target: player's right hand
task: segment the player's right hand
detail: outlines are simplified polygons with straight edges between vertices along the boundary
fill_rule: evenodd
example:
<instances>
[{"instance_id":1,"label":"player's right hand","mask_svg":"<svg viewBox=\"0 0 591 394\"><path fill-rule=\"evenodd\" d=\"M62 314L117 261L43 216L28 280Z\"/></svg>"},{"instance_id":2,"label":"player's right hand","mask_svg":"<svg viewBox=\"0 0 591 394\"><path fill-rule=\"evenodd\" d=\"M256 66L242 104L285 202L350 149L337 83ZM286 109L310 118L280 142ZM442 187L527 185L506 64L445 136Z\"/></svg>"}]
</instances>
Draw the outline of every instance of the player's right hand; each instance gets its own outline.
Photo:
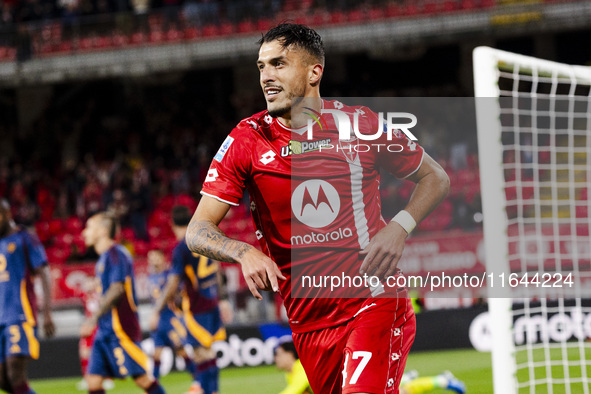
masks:
<instances>
[{"instance_id":1,"label":"player's right hand","mask_svg":"<svg viewBox=\"0 0 591 394\"><path fill-rule=\"evenodd\" d=\"M159 322L159 316L157 313L153 313L150 319L149 323L149 327L150 331L154 331L157 329Z\"/></svg>"},{"instance_id":2,"label":"player's right hand","mask_svg":"<svg viewBox=\"0 0 591 394\"><path fill-rule=\"evenodd\" d=\"M259 300L263 300L259 290L264 290L278 292L279 288L278 279L286 280L286 277L282 274L277 265L273 260L256 248L249 248L240 259L243 275L248 286L253 296Z\"/></svg>"}]
</instances>

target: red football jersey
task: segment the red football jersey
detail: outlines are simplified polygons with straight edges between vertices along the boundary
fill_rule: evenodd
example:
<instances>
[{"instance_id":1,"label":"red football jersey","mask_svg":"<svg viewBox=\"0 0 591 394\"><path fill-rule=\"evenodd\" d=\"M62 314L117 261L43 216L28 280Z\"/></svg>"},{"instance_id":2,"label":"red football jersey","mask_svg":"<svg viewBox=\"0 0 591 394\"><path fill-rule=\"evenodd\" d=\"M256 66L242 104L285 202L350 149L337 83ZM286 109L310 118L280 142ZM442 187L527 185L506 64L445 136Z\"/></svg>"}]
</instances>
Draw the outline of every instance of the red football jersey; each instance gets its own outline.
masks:
<instances>
[{"instance_id":1,"label":"red football jersey","mask_svg":"<svg viewBox=\"0 0 591 394\"><path fill-rule=\"evenodd\" d=\"M378 115L365 107L348 107L337 101L322 101L322 110L338 110L347 115L363 134L378 135L374 141L356 139L340 140L335 117L326 112L313 128L313 139L308 140L307 129L291 130L264 111L242 120L224 141L212 162L201 193L232 205L238 205L246 188L249 192L253 219L262 248L277 264L288 280L280 282L280 290L284 300L291 327L294 332L306 332L340 324L350 319L359 311L364 299L384 293L383 286L357 280L346 281L346 277L360 279L358 270L364 258L358 252L368 245L370 239L386 224L382 217L379 189L379 169L383 168L400 178L408 177L419 168L423 157L423 148L396 131L389 140ZM337 279L343 280L335 287Z\"/></svg>"}]
</instances>

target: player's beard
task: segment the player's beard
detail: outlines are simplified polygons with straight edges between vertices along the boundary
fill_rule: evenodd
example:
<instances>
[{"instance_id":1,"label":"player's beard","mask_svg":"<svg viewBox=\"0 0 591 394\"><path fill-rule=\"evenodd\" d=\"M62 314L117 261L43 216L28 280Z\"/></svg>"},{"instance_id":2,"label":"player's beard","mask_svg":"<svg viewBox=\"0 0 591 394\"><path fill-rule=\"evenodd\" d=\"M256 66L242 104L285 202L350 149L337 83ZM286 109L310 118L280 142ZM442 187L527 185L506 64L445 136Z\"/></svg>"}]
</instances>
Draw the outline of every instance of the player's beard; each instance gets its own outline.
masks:
<instances>
[{"instance_id":1,"label":"player's beard","mask_svg":"<svg viewBox=\"0 0 591 394\"><path fill-rule=\"evenodd\" d=\"M285 115L291 111L293 105L297 106L303 99L305 92L305 86L302 85L295 89L296 93L294 94L290 93L287 98L288 102L282 107L270 109L268 104L268 112L270 116L274 118L281 117Z\"/></svg>"}]
</instances>

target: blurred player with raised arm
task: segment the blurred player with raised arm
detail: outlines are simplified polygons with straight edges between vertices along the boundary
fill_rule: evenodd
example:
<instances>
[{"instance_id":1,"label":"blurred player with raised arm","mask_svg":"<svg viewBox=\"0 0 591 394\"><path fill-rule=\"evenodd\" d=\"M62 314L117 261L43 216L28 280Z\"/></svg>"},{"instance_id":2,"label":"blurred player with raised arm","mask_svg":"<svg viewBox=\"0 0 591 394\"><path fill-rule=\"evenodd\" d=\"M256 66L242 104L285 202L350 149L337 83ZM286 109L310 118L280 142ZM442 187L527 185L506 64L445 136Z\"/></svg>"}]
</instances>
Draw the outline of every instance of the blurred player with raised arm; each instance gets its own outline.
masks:
<instances>
[{"instance_id":1,"label":"blurred player with raised arm","mask_svg":"<svg viewBox=\"0 0 591 394\"><path fill-rule=\"evenodd\" d=\"M319 87L324 70L324 50L321 37L313 30L303 25L284 23L270 30L261 38L257 63L260 74L260 82L268 109L241 121L232 131L214 157L202 189L202 197L187 231L187 244L190 250L220 261L239 263L248 286L255 297L261 299L260 290L281 291L298 353L314 393L397 393L400 381L415 334L415 319L411 304L403 289L385 285L383 280L400 274L396 268L408 235L447 195L450 183L447 174L419 145L400 132L379 133L373 143L383 147L392 144L403 148L393 153L384 148L343 152L343 147L352 146L357 140L340 140L335 115L347 116L349 124L358 124L362 133L374 133L381 125L379 116L366 107L349 107L340 102L321 99ZM238 205L246 188L249 193L254 222L264 253L245 243L228 237L217 227L232 205ZM407 206L388 224L381 216L379 186L379 168L417 184ZM294 269L322 275L334 272L349 276L364 275L381 279L379 286L340 289L331 294L322 289L307 289L293 276ZM313 124L314 141L307 141L306 122L295 122L292 115L301 113L304 98L309 113L333 112L334 116L324 116L323 127ZM327 149L307 149L318 145L328 142Z\"/></svg>"},{"instance_id":2,"label":"blurred player with raised arm","mask_svg":"<svg viewBox=\"0 0 591 394\"><path fill-rule=\"evenodd\" d=\"M117 227L116 218L111 213L101 212L89 218L83 231L85 245L94 247L99 257L94 270L100 282L100 298L98 310L90 317L86 319L81 328L81 338L90 336L98 324L95 340L92 347L86 378L90 394L105 394L101 385L106 377L124 378L130 375L138 387L150 394L164 394L164 390L149 372L148 358L140 348L141 332L138 319L132 260L131 256L125 248L115 242Z\"/></svg>"},{"instance_id":3,"label":"blurred player with raised arm","mask_svg":"<svg viewBox=\"0 0 591 394\"><path fill-rule=\"evenodd\" d=\"M164 347L169 347L178 355L184 359L187 370L193 375L195 371L194 363L185 351L184 346L186 344L187 332L182 321L182 314L175 304L175 300L171 299L160 311L158 326L151 333L155 348L154 353L154 376L157 380L160 375L160 364L161 354ZM150 272L148 279L150 296L153 306L158 302L166 285L170 269L168 269L164 254L161 250L150 250L147 255Z\"/></svg>"},{"instance_id":4,"label":"blurred player with raised arm","mask_svg":"<svg viewBox=\"0 0 591 394\"><path fill-rule=\"evenodd\" d=\"M20 394L27 394L36 393L28 385L26 372L29 359L39 359L39 344L36 334L37 327L36 304L36 299L33 288L33 276L40 275L44 295L43 299L44 329L46 337L53 337L55 330L51 314L51 299L50 276L45 250L37 237L29 233L23 228L17 226L13 220L8 202L4 199L0 199L0 389L9 393Z\"/></svg>"},{"instance_id":5,"label":"blurred player with raised arm","mask_svg":"<svg viewBox=\"0 0 591 394\"><path fill-rule=\"evenodd\" d=\"M217 393L219 389L219 372L216 362L216 353L211 347L213 342L226 339L226 331L222 324L230 320L229 305L227 301L219 301L220 279L219 264L215 261L206 257L193 253L189 250L185 241L185 236L188 224L191 219L191 213L186 206L174 206L172 212L172 228L176 238L179 242L173 251L172 260L172 268L162 295L155 306L150 325L152 330L158 325L161 311L179 290L179 285L184 285L182 305L184 321L187 329L187 341L194 349L195 354L194 358L195 366L194 381L188 393L201 393L210 394Z\"/></svg>"}]
</instances>

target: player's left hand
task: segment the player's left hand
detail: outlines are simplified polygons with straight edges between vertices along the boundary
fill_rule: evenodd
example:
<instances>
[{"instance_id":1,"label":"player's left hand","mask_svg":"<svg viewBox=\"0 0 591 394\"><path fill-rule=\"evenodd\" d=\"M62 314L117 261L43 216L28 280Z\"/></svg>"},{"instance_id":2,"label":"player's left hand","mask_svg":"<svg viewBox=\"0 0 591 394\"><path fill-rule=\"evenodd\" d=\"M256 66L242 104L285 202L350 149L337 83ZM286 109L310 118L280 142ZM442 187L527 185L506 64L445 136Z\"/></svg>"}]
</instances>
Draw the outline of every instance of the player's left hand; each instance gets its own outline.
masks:
<instances>
[{"instance_id":1,"label":"player's left hand","mask_svg":"<svg viewBox=\"0 0 591 394\"><path fill-rule=\"evenodd\" d=\"M359 271L361 275L366 274L369 276L376 276L382 279L392 275L396 272L397 264L401 257L408 234L397 222L391 222L373 237L367 247L359 253L366 256L365 257Z\"/></svg>"},{"instance_id":2,"label":"player's left hand","mask_svg":"<svg viewBox=\"0 0 591 394\"><path fill-rule=\"evenodd\" d=\"M85 338L90 337L93 333L96 326L96 320L95 320L91 318L87 318L83 323L80 330L80 334L81 338Z\"/></svg>"},{"instance_id":3,"label":"player's left hand","mask_svg":"<svg viewBox=\"0 0 591 394\"><path fill-rule=\"evenodd\" d=\"M55 334L56 329L50 312L45 312L44 314L43 323L44 333L46 338L52 338Z\"/></svg>"}]
</instances>

